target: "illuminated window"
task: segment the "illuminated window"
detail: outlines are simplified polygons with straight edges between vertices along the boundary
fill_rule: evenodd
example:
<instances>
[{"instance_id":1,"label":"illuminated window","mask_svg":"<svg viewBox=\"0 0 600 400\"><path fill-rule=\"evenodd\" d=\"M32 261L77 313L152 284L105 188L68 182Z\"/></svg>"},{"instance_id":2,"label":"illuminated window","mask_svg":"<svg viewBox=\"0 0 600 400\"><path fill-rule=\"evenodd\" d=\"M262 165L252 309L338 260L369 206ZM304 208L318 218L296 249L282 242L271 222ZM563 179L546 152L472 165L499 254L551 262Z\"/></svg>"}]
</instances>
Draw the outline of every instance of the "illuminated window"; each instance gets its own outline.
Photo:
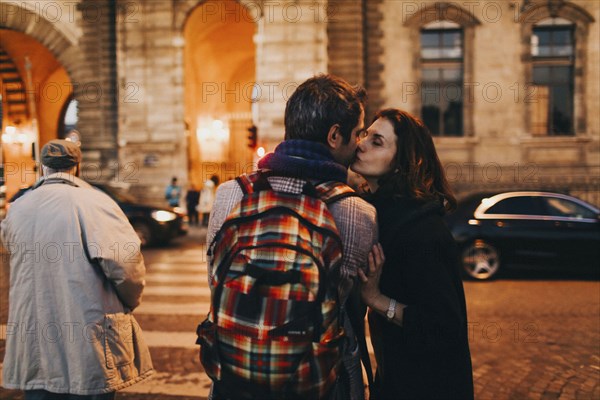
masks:
<instances>
[{"instance_id":1,"label":"illuminated window","mask_svg":"<svg viewBox=\"0 0 600 400\"><path fill-rule=\"evenodd\" d=\"M435 21L422 28L420 33L421 47L421 117L434 136L463 136L463 128L463 31L459 24L447 21Z\"/></svg>"},{"instance_id":2,"label":"illuminated window","mask_svg":"<svg viewBox=\"0 0 600 400\"><path fill-rule=\"evenodd\" d=\"M531 130L533 135L570 135L574 134L574 32L574 25L570 22L561 18L548 18L534 25L531 38L532 74L532 83L534 87L535 100L533 104Z\"/></svg>"}]
</instances>

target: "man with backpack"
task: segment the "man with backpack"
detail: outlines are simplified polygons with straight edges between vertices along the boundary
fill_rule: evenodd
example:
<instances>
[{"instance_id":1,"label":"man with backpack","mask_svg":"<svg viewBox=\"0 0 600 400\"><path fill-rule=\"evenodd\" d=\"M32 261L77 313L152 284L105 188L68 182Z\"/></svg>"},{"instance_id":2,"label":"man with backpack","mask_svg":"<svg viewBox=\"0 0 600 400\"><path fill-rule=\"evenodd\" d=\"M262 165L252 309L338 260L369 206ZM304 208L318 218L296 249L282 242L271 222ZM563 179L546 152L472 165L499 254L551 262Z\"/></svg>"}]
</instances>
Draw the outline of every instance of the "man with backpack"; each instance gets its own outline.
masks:
<instances>
[{"instance_id":1,"label":"man with backpack","mask_svg":"<svg viewBox=\"0 0 600 400\"><path fill-rule=\"evenodd\" d=\"M348 166L354 158L357 139L363 129L365 90L350 86L345 80L329 75L318 75L300 85L288 101L285 112L285 139L275 150L259 161L259 171L222 184L217 191L208 229L209 282L212 293L211 311L206 321L198 327L198 343L202 345L201 358L204 368L213 381L212 399L364 399L359 343L364 343L364 314L347 309L358 269L366 266L368 253L377 240L376 213L373 207L357 196L346 184Z\"/></svg>"}]
</instances>

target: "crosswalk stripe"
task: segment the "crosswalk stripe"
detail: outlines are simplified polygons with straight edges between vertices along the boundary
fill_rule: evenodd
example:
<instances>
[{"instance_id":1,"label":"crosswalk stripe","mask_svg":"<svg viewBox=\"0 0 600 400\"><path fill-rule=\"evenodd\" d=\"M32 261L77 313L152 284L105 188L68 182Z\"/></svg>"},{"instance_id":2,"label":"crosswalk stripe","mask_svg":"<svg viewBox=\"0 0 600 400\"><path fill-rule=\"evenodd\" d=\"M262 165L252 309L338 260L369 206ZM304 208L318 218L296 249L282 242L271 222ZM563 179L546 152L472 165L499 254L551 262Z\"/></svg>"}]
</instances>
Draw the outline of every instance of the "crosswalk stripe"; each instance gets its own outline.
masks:
<instances>
[{"instance_id":1,"label":"crosswalk stripe","mask_svg":"<svg viewBox=\"0 0 600 400\"><path fill-rule=\"evenodd\" d=\"M198 264L191 264L169 263L165 263L163 264L149 264L145 266L149 274L150 273L155 271L178 272L202 272L206 273L207 269L206 265L203 266Z\"/></svg>"},{"instance_id":2,"label":"crosswalk stripe","mask_svg":"<svg viewBox=\"0 0 600 400\"><path fill-rule=\"evenodd\" d=\"M190 283L196 283L201 284L208 285L207 275L203 274L179 274L157 273L146 273L146 282L155 283L181 283L185 284Z\"/></svg>"},{"instance_id":3,"label":"crosswalk stripe","mask_svg":"<svg viewBox=\"0 0 600 400\"><path fill-rule=\"evenodd\" d=\"M199 347L195 343L197 337L194 331L177 332L147 331L143 330L143 336L146 343L149 347L160 347L181 348L198 349Z\"/></svg>"},{"instance_id":4,"label":"crosswalk stripe","mask_svg":"<svg viewBox=\"0 0 600 400\"><path fill-rule=\"evenodd\" d=\"M137 315L150 315L154 314L159 315L205 315L209 307L209 303L207 302L180 303L176 304L172 303L154 302L142 301L141 305L135 309L134 314Z\"/></svg>"},{"instance_id":5,"label":"crosswalk stripe","mask_svg":"<svg viewBox=\"0 0 600 400\"><path fill-rule=\"evenodd\" d=\"M210 289L206 286L153 286L151 285L144 288L144 295L163 296L210 296Z\"/></svg>"}]
</instances>

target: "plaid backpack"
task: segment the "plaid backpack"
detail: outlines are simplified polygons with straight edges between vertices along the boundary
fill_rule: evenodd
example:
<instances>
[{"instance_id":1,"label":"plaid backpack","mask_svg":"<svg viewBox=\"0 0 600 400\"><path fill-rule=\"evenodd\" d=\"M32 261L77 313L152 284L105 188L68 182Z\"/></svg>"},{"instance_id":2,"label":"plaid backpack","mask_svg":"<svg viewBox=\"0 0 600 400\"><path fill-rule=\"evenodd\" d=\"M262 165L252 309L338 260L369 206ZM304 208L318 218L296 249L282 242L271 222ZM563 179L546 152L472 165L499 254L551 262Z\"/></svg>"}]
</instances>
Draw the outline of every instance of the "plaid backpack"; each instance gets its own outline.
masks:
<instances>
[{"instance_id":1,"label":"plaid backpack","mask_svg":"<svg viewBox=\"0 0 600 400\"><path fill-rule=\"evenodd\" d=\"M342 257L342 244L333 218L326 205L355 193L351 188L339 182L325 182L315 185L306 183L301 194L273 191L267 179L268 172L260 172L236 178L244 193L241 203L234 208L215 237L209 249L213 258L213 271L211 309L206 320L197 327L198 341L201 345L200 358L206 372L214 382L214 390L220 397L235 399L320 399L328 395L337 378L344 335L341 322L342 312L331 273L339 269Z\"/></svg>"}]
</instances>

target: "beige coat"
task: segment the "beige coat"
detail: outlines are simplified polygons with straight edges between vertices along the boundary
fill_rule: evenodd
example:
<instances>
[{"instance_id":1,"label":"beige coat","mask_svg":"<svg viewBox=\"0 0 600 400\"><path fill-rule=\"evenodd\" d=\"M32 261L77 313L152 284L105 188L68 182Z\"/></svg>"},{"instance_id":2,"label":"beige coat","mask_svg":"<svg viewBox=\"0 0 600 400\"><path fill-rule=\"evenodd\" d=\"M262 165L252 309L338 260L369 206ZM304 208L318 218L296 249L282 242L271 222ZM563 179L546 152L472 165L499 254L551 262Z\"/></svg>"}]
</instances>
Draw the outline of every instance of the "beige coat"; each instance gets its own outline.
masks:
<instances>
[{"instance_id":1,"label":"beige coat","mask_svg":"<svg viewBox=\"0 0 600 400\"><path fill-rule=\"evenodd\" d=\"M10 389L32 390L41 389L56 393L87 395L106 393L125 388L150 376L153 372L149 351L143 339L141 331L131 312L140 302L145 280L145 268L140 249L140 241L119 206L106 195L78 178L63 174L56 174L48 177L46 182L15 201L1 227L1 238L10 255L10 285L6 348L3 370L3 386ZM73 184L51 180L62 176Z\"/></svg>"}]
</instances>

